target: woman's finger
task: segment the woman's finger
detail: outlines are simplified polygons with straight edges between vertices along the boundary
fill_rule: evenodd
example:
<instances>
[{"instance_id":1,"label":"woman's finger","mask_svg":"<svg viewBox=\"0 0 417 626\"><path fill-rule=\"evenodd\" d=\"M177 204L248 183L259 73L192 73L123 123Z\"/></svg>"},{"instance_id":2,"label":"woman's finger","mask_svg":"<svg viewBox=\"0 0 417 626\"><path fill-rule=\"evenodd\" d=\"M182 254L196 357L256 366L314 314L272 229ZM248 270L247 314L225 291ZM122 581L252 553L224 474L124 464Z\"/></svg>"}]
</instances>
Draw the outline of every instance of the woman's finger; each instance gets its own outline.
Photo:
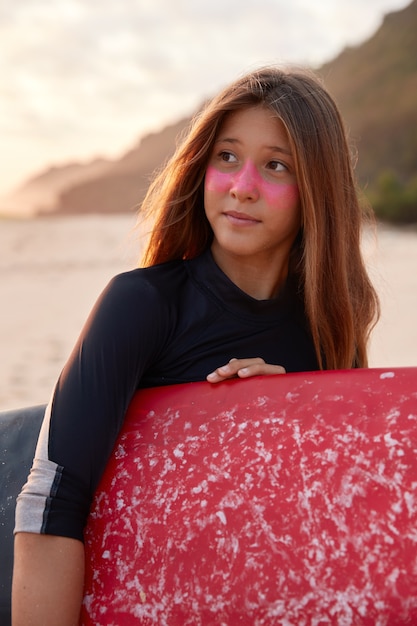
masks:
<instances>
[{"instance_id":1,"label":"woman's finger","mask_svg":"<svg viewBox=\"0 0 417 626\"><path fill-rule=\"evenodd\" d=\"M275 375L285 373L285 369L282 366L267 364L262 358L258 357L257 358L241 359L232 359L226 364L216 369L207 376L207 380L213 383L235 377L247 378L252 376L261 375Z\"/></svg>"}]
</instances>

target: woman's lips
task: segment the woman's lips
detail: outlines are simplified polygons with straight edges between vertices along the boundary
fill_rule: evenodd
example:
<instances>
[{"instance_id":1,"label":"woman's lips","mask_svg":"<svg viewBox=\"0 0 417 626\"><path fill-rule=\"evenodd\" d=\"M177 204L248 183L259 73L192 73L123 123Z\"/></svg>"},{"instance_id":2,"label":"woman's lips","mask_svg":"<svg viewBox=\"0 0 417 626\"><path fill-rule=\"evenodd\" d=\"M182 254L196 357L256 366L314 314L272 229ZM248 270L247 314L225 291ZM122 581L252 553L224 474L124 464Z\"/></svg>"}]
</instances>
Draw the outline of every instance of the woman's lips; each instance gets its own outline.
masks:
<instances>
[{"instance_id":1,"label":"woman's lips","mask_svg":"<svg viewBox=\"0 0 417 626\"><path fill-rule=\"evenodd\" d=\"M254 225L260 222L260 221L247 214L235 211L226 211L224 214L230 223L237 226L249 226Z\"/></svg>"}]
</instances>

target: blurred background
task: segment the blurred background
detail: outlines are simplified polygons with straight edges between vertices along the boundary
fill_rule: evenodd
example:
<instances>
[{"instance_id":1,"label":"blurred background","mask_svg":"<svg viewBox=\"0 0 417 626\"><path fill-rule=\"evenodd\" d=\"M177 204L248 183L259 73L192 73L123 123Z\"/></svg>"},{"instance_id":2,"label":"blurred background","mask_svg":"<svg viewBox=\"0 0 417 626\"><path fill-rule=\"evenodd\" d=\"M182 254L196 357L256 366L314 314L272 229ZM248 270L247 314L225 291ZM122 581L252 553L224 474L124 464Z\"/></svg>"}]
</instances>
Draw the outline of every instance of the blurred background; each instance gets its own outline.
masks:
<instances>
[{"instance_id":1,"label":"blurred background","mask_svg":"<svg viewBox=\"0 0 417 626\"><path fill-rule=\"evenodd\" d=\"M313 4L300 0L176 0L68 0L5 0L0 8L1 71L0 100L0 350L0 410L45 402L93 303L111 276L136 264L142 241L134 228L136 212L153 172L173 151L177 136L204 101L237 76L258 66L272 63L307 66L317 71L340 106L354 147L358 150L357 176L365 195L371 202L379 219L376 237L368 232L363 243L368 265L381 298L383 314L371 343L371 366L380 367L417 365L417 333L415 319L417 295L417 1L394 0L322 0Z\"/></svg>"}]
</instances>

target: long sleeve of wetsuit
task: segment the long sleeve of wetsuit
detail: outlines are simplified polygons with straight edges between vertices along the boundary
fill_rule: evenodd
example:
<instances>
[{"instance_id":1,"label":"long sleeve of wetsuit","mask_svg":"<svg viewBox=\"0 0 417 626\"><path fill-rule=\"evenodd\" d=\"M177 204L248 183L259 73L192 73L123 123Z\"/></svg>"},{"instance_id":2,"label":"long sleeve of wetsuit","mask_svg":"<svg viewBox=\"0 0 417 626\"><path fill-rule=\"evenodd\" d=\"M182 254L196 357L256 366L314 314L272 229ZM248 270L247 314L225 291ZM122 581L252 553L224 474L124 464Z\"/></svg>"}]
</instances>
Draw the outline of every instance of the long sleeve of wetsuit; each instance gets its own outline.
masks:
<instances>
[{"instance_id":1,"label":"long sleeve of wetsuit","mask_svg":"<svg viewBox=\"0 0 417 626\"><path fill-rule=\"evenodd\" d=\"M17 501L15 532L23 531L64 536L82 540L84 527L94 492L115 442L129 403L147 366L154 360L164 344L163 329L169 327L167 317L170 313L163 296L147 278L147 273L136 270L115 277L104 291L93 310L69 359L60 376L46 411L30 476Z\"/></svg>"}]
</instances>

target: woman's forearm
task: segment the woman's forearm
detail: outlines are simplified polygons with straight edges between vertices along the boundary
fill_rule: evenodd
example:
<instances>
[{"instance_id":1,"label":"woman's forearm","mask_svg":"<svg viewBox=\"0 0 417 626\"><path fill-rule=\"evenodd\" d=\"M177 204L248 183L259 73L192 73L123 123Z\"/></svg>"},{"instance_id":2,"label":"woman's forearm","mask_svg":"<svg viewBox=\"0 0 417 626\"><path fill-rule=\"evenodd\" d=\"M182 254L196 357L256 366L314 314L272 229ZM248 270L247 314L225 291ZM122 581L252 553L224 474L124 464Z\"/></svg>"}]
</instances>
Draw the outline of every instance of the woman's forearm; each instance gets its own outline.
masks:
<instances>
[{"instance_id":1,"label":"woman's forearm","mask_svg":"<svg viewBox=\"0 0 417 626\"><path fill-rule=\"evenodd\" d=\"M15 552L12 594L12 626L77 626L83 594L84 576L84 546L79 540L48 535L39 535L32 533L18 533L15 538Z\"/></svg>"}]
</instances>

